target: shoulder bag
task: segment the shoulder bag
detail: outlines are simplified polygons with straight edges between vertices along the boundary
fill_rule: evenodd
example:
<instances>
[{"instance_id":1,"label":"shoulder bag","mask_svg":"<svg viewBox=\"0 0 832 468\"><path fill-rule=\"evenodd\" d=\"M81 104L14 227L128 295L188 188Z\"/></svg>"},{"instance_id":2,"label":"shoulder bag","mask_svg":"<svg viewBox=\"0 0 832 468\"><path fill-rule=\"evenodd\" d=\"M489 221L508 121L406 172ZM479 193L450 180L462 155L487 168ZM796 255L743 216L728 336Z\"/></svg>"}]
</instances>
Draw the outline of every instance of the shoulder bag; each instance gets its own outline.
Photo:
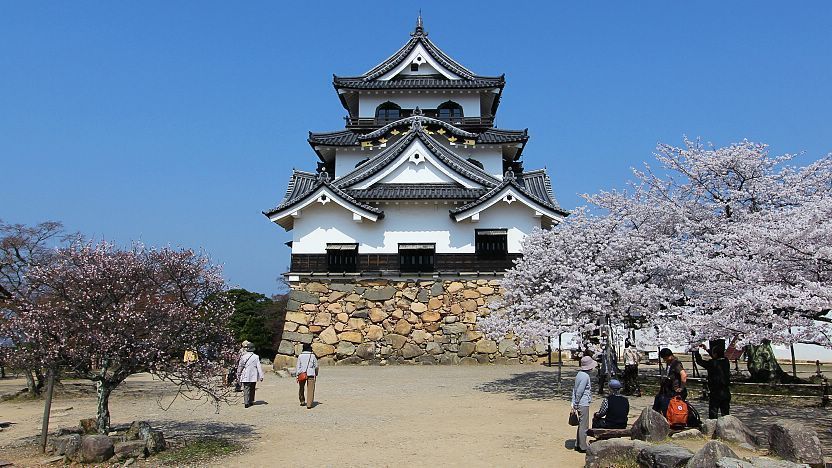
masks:
<instances>
[{"instance_id":1,"label":"shoulder bag","mask_svg":"<svg viewBox=\"0 0 832 468\"><path fill-rule=\"evenodd\" d=\"M308 378L308 374L307 373L308 369L311 364L311 362L312 356L310 355L308 360L307 363L306 369L302 372L298 374L297 379L297 383L301 383L305 382Z\"/></svg>"}]
</instances>

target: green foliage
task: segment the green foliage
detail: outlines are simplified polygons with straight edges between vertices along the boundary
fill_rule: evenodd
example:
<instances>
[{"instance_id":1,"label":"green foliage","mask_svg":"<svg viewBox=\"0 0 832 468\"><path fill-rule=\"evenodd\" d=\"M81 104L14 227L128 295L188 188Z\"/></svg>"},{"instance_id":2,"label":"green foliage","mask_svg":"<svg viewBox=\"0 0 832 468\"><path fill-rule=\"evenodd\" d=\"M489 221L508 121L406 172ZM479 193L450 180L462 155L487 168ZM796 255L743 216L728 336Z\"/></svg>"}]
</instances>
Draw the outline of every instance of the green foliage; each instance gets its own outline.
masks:
<instances>
[{"instance_id":1,"label":"green foliage","mask_svg":"<svg viewBox=\"0 0 832 468\"><path fill-rule=\"evenodd\" d=\"M285 312L286 299L282 296L276 296L273 300L262 294L251 292L244 289L232 289L227 292L229 298L233 303L235 310L230 319L229 324L238 342L245 340L251 341L255 345L256 351L260 356L270 358L275 354L280 338Z\"/></svg>"}]
</instances>

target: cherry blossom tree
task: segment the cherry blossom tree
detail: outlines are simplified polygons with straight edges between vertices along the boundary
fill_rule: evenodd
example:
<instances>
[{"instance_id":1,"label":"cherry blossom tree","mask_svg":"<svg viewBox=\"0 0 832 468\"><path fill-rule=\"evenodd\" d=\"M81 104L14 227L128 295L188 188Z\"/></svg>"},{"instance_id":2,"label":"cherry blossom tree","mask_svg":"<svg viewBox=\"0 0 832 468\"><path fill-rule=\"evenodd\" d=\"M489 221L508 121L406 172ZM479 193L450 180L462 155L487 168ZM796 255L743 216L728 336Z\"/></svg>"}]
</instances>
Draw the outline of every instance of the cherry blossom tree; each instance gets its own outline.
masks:
<instances>
[{"instance_id":1,"label":"cherry blossom tree","mask_svg":"<svg viewBox=\"0 0 832 468\"><path fill-rule=\"evenodd\" d=\"M5 223L0 220L0 338L3 342L0 348L0 365L10 365L23 370L27 383L28 393L33 396L39 394L44 384L44 376L38 361L31 359L32 352L18 352L29 346L8 329L9 318L15 314L21 304L35 300L39 293L39 285L30 283L27 274L30 268L47 264L53 256L55 248L78 236L65 233L61 223L49 221L32 226Z\"/></svg>"},{"instance_id":2,"label":"cherry blossom tree","mask_svg":"<svg viewBox=\"0 0 832 468\"><path fill-rule=\"evenodd\" d=\"M234 341L227 323L234 308L225 296L226 286L219 268L211 264L206 256L190 250L150 249L138 244L125 251L107 243L85 243L58 250L47 264L32 266L27 275L30 282L41 285L42 291L35 300L25 302L11 319L12 330L29 345L30 359L36 359L44 366L62 365L74 373L95 383L98 398L97 425L99 432L106 433L110 426L109 398L112 391L131 374L149 372L162 379L179 385L180 393L190 398L206 398L216 404L226 400L230 394L222 382L225 367L234 360ZM185 350L199 350L200 358L195 362L183 362Z\"/></svg>"},{"instance_id":3,"label":"cherry blossom tree","mask_svg":"<svg viewBox=\"0 0 832 468\"><path fill-rule=\"evenodd\" d=\"M788 166L795 156L769 156L767 146L746 141L718 149L686 139L683 147L659 145L655 154L660 170L634 171L636 179L626 192L612 191L584 197L604 214L590 216L583 209L552 230L534 232L524 242L524 256L503 280L508 292L502 305L483 326L492 333L512 332L527 340L550 336L562 331L585 331L603 315L624 321L633 309L658 329L664 341L680 343L711 338L737 337L747 344L808 342L832 347L826 315L832 308L832 228L829 209L832 198L832 155L801 168Z\"/></svg>"}]
</instances>

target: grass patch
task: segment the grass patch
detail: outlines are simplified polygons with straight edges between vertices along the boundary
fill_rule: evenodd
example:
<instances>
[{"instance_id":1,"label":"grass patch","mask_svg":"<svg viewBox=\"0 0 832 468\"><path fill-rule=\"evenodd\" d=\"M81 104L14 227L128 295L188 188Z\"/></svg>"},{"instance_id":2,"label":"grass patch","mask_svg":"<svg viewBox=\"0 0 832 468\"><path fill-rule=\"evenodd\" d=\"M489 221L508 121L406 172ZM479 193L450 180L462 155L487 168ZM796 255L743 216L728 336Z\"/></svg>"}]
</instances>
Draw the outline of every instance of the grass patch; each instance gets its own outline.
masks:
<instances>
[{"instance_id":1,"label":"grass patch","mask_svg":"<svg viewBox=\"0 0 832 468\"><path fill-rule=\"evenodd\" d=\"M156 456L156 460L167 465L177 465L204 461L229 455L242 450L243 445L239 443L225 439L217 438L207 438L203 439L189 441L183 446L162 452Z\"/></svg>"}]
</instances>

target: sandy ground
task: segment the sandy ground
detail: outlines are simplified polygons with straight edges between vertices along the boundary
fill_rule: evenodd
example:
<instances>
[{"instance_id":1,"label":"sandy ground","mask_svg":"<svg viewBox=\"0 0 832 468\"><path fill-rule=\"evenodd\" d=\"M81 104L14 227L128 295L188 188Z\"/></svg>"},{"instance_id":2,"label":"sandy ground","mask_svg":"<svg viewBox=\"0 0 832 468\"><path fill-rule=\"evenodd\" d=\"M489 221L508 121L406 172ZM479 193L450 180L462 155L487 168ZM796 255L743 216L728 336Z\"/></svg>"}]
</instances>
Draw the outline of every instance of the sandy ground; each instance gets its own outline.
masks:
<instances>
[{"instance_id":1,"label":"sandy ground","mask_svg":"<svg viewBox=\"0 0 832 468\"><path fill-rule=\"evenodd\" d=\"M348 366L324 368L316 389L316 407L311 410L298 406L296 382L270 373L258 387L256 407L245 409L238 402L215 413L213 406L178 399L166 412L158 405L171 403L170 387L143 375L133 376L111 396L112 423L125 423L138 419L147 420L175 439L215 436L228 437L247 444L245 452L215 461L216 466L581 466L585 458L572 450L575 429L567 425L571 382L566 379L559 394L556 382L556 368L519 366L411 366L377 367ZM0 419L17 423L0 433L0 459L9 459L25 466L47 458L21 455L20 449L13 449L39 433L42 402L0 402ZM80 418L94 416L95 401L90 396L78 397L87 384L82 382L66 382L65 394L54 401L51 428L74 426ZM814 426L825 440L832 426L827 409L791 409L787 413ZM785 409L768 407L736 409L735 414L763 424L784 414ZM641 398L632 400L631 422L651 399ZM0 394L19 388L21 381L0 380ZM596 411L601 399L594 399L592 409ZM574 369L567 369L563 376L574 376Z\"/></svg>"}]
</instances>

